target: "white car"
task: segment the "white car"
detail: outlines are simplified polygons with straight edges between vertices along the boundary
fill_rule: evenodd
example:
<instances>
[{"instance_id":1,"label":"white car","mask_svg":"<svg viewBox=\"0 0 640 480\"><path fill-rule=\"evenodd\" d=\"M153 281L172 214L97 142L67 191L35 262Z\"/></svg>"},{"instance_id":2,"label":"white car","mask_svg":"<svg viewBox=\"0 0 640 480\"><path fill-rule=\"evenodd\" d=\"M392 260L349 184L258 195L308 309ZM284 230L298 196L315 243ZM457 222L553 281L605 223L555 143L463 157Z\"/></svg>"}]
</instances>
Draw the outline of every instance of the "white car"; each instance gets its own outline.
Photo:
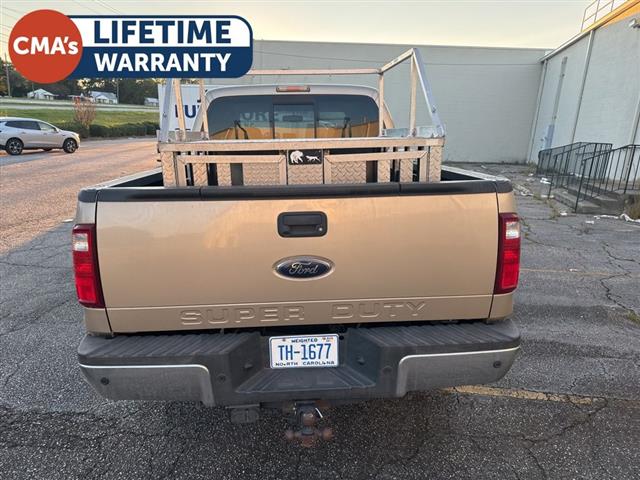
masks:
<instances>
[{"instance_id":1,"label":"white car","mask_svg":"<svg viewBox=\"0 0 640 480\"><path fill-rule=\"evenodd\" d=\"M7 117L0 117L0 147L5 149L10 155L20 155L24 149L41 149L48 151L54 149L62 149L67 153L73 153L78 149L80 142L80 137L78 133L71 131L62 130L46 122L40 120L29 118Z\"/></svg>"}]
</instances>

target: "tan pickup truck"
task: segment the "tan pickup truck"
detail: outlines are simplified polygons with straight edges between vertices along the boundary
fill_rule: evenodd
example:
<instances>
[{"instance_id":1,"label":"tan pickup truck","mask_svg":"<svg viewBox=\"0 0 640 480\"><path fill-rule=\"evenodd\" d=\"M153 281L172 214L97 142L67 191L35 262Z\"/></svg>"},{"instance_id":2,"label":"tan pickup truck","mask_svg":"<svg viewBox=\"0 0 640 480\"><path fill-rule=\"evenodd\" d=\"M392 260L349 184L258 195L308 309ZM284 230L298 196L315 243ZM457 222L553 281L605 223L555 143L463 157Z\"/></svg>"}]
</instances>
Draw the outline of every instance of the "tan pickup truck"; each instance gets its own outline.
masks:
<instances>
[{"instance_id":1,"label":"tan pickup truck","mask_svg":"<svg viewBox=\"0 0 640 480\"><path fill-rule=\"evenodd\" d=\"M302 414L303 430L294 435L308 435L320 401L325 403L404 396L407 392L497 381L509 370L520 344L519 331L509 319L518 278L520 235L511 184L505 179L437 165L428 181L422 181L428 151L435 161L443 137L396 136L391 128L380 135L380 97L373 88L331 85L288 88L266 85L222 88L206 93L206 120L201 114L193 128L206 139L161 142L162 168L80 191L73 236L73 252L77 292L84 309L87 334L78 348L79 362L88 382L101 394L109 399L198 401L230 408L235 421L255 420L258 407L289 405ZM304 183L320 171L323 183ZM389 146L402 143L410 146L402 150ZM411 151L419 160L408 160Z\"/></svg>"}]
</instances>

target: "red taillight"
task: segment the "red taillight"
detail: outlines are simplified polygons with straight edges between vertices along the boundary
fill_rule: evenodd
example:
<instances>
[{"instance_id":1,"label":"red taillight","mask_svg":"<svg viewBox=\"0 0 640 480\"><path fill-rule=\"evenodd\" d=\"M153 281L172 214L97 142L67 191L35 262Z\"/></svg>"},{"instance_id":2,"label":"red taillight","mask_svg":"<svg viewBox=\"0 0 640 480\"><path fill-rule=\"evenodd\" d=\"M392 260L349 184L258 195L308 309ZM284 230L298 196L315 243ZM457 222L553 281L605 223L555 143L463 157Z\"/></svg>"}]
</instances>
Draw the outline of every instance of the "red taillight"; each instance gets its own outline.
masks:
<instances>
[{"instance_id":1,"label":"red taillight","mask_svg":"<svg viewBox=\"0 0 640 480\"><path fill-rule=\"evenodd\" d=\"M78 299L81 304L87 307L96 308L104 308L104 302L102 294L97 258L96 244L95 225L75 225L72 232L72 247L74 270L75 282Z\"/></svg>"},{"instance_id":2,"label":"red taillight","mask_svg":"<svg viewBox=\"0 0 640 480\"><path fill-rule=\"evenodd\" d=\"M517 215L513 213L501 213L499 216L499 230L498 253L496 275L494 293L499 294L512 292L517 287L519 274L520 260L520 228L519 219Z\"/></svg>"}]
</instances>

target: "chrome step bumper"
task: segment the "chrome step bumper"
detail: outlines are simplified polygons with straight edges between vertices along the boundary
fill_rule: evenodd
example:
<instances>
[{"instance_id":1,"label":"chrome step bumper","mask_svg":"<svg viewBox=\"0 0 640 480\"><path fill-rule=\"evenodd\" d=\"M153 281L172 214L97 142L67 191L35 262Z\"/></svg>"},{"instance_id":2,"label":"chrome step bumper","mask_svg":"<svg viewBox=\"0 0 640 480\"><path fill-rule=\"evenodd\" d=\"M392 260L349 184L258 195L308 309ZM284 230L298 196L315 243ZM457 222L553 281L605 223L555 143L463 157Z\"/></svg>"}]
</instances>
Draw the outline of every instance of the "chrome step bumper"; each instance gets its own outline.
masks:
<instances>
[{"instance_id":1,"label":"chrome step bumper","mask_svg":"<svg viewBox=\"0 0 640 480\"><path fill-rule=\"evenodd\" d=\"M156 400L199 401L207 405L240 405L303 400L350 400L404 396L408 392L464 385L491 383L503 377L512 365L520 345L519 332L513 323L508 320L497 324L473 323L431 325L414 325L348 328L341 335L339 350L340 367L329 368L270 369L267 347L268 336L261 336L258 332L145 335L123 335L110 339L86 336L79 348L80 366L88 382L104 397L115 400Z\"/></svg>"}]
</instances>

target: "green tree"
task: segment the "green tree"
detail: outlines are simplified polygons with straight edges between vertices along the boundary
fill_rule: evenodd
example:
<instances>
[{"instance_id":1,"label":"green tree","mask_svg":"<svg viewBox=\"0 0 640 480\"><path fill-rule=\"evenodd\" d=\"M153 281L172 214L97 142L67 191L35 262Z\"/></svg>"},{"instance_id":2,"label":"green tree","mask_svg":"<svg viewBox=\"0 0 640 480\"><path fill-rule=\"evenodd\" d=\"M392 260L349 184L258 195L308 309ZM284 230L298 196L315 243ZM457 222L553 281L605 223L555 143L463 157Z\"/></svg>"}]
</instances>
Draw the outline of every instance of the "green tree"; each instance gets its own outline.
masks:
<instances>
[{"instance_id":1,"label":"green tree","mask_svg":"<svg viewBox=\"0 0 640 480\"><path fill-rule=\"evenodd\" d=\"M8 65L10 86L11 88L11 95L14 97L24 97L31 89L31 82L27 81L20 73L15 70L10 62L5 63L4 61L0 59L0 68L2 77L0 83L0 93L7 96L8 92L6 73Z\"/></svg>"},{"instance_id":2,"label":"green tree","mask_svg":"<svg viewBox=\"0 0 640 480\"><path fill-rule=\"evenodd\" d=\"M153 79L135 79L127 78L119 80L119 100L121 103L136 104L144 104L144 99L147 97L157 97L157 81Z\"/></svg>"},{"instance_id":3,"label":"green tree","mask_svg":"<svg viewBox=\"0 0 640 480\"><path fill-rule=\"evenodd\" d=\"M116 83L115 79L91 78L80 79L79 84L81 88L84 93L88 93L90 91L98 91L116 93Z\"/></svg>"},{"instance_id":4,"label":"green tree","mask_svg":"<svg viewBox=\"0 0 640 480\"><path fill-rule=\"evenodd\" d=\"M13 68L12 64L8 62L6 63L0 59L0 95L8 95L6 78L7 64L9 68L9 76L11 88L11 93L13 97L25 97L28 92L41 88L46 90L63 98L69 95L75 95L80 94L81 90L77 79L68 79L58 82L46 84L41 84L29 81Z\"/></svg>"},{"instance_id":5,"label":"green tree","mask_svg":"<svg viewBox=\"0 0 640 480\"><path fill-rule=\"evenodd\" d=\"M59 96L59 98L64 98L70 95L79 95L81 92L81 90L77 79L68 79L49 84L34 84L34 89L42 88L54 94Z\"/></svg>"}]
</instances>

